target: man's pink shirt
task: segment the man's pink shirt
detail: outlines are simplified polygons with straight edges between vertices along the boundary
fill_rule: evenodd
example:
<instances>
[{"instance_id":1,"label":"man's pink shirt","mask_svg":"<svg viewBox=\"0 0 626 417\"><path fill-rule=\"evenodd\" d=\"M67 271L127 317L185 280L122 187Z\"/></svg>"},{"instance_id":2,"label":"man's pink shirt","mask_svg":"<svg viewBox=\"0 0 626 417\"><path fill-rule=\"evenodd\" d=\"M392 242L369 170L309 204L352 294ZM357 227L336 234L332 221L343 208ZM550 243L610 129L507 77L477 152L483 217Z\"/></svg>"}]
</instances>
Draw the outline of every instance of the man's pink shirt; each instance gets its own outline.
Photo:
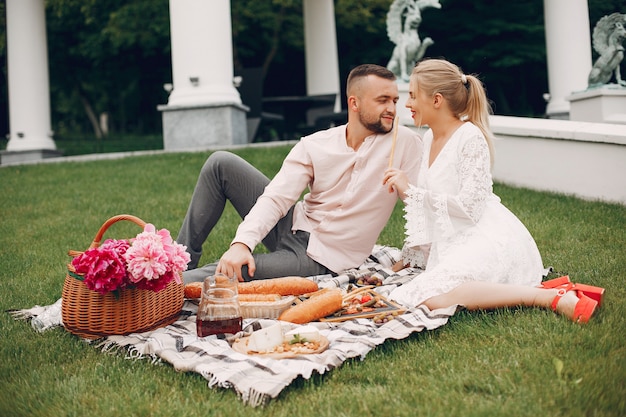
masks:
<instances>
[{"instance_id":1,"label":"man's pink shirt","mask_svg":"<svg viewBox=\"0 0 626 417\"><path fill-rule=\"evenodd\" d=\"M366 138L357 151L348 146L346 140L346 124L304 137L296 144L285 159L281 168L240 225L233 242L245 243L252 251L295 202L292 231L300 230L310 232L310 237L307 252L311 258L335 272L357 267L367 258L394 209L398 196L395 191L390 193L387 186L383 185L383 175L388 166L392 147L393 133L373 135ZM406 172L411 184L417 183L417 176L423 149L422 141L418 134L407 127L399 126L392 166ZM309 192L299 201L302 193L308 186Z\"/></svg>"}]
</instances>

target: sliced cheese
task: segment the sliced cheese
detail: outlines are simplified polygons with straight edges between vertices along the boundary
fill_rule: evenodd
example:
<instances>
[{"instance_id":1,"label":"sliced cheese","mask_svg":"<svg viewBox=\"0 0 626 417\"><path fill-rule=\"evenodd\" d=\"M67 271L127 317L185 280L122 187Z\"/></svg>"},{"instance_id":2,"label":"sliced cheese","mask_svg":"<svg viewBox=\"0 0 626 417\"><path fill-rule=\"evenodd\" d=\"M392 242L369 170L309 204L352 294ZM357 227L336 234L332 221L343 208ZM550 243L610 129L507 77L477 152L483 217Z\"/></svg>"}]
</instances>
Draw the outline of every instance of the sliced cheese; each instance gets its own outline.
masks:
<instances>
[{"instance_id":1,"label":"sliced cheese","mask_svg":"<svg viewBox=\"0 0 626 417\"><path fill-rule=\"evenodd\" d=\"M319 331L315 326L311 325L307 325L303 326L300 326L296 328L285 333L284 341L291 342L295 340L300 341L304 340L310 342L316 342L321 340L321 337Z\"/></svg>"},{"instance_id":2,"label":"sliced cheese","mask_svg":"<svg viewBox=\"0 0 626 417\"><path fill-rule=\"evenodd\" d=\"M268 327L260 329L252 333L249 337L247 347L248 351L259 352L264 352L272 350L275 347L283 343L283 333L281 323L275 323Z\"/></svg>"}]
</instances>

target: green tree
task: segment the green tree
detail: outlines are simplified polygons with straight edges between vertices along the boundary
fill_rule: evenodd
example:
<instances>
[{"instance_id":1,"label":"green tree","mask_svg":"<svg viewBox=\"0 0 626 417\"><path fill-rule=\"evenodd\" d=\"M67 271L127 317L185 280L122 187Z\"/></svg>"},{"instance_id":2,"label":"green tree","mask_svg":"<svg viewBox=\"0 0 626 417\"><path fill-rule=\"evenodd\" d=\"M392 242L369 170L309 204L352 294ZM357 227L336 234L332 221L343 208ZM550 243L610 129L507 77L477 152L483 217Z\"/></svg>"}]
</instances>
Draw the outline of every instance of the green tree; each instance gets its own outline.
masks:
<instances>
[{"instance_id":1,"label":"green tree","mask_svg":"<svg viewBox=\"0 0 626 417\"><path fill-rule=\"evenodd\" d=\"M431 12L425 25L437 43L428 51L434 55L442 55L459 64L469 72L478 74L486 85L490 97L493 101L496 114L506 115L543 117L545 113L546 103L542 95L548 92L547 64L543 5L545 0L520 0L513 2L500 2L496 0L485 0L478 2L466 2L459 0L442 0L443 9ZM604 15L619 11L626 12L624 2L620 0L589 0L590 28L580 28L590 34L598 19ZM561 18L567 19L566 11Z\"/></svg>"},{"instance_id":2,"label":"green tree","mask_svg":"<svg viewBox=\"0 0 626 417\"><path fill-rule=\"evenodd\" d=\"M294 94L304 94L305 79L304 72L304 49L302 7L302 0L277 0L267 1L231 0L231 9L234 55L234 68L236 72L244 68L262 67L266 82L265 91L272 91L273 95Z\"/></svg>"},{"instance_id":3,"label":"green tree","mask_svg":"<svg viewBox=\"0 0 626 417\"><path fill-rule=\"evenodd\" d=\"M495 0L485 0L477 2L468 2L460 0L442 0L442 8L427 10L421 28L425 36L431 36L436 43L427 50L428 57L444 57L461 66L465 72L477 74L485 84L496 114L507 115L530 116L543 115L546 105L542 94L548 91L547 78L545 35L543 20L543 0L521 0L513 2L502 2Z\"/></svg>"},{"instance_id":4,"label":"green tree","mask_svg":"<svg viewBox=\"0 0 626 417\"><path fill-rule=\"evenodd\" d=\"M58 124L56 128L62 134L66 131L84 130L85 123L81 113L86 115L96 137L101 137L104 133L99 122L99 115L109 114L110 128L119 132L130 131L140 133L160 131L156 105L165 102L167 96L162 86L171 76L168 0L137 0L130 2L119 0L47 0L47 8L51 93L53 100L53 118Z\"/></svg>"}]
</instances>

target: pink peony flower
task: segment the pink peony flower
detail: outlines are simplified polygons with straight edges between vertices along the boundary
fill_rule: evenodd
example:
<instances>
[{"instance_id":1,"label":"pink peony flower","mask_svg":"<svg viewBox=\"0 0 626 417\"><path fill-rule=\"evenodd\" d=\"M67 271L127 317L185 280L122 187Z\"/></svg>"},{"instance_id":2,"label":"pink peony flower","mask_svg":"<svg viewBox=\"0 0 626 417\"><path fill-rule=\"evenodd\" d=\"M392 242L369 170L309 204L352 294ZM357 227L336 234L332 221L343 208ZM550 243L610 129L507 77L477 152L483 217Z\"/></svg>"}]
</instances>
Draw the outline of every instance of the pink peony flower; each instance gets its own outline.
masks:
<instances>
[{"instance_id":1,"label":"pink peony flower","mask_svg":"<svg viewBox=\"0 0 626 417\"><path fill-rule=\"evenodd\" d=\"M120 240L112 239L106 239L100 246L100 250L112 250L116 252L121 258L128 249L130 245L128 241L124 239Z\"/></svg>"},{"instance_id":2,"label":"pink peony flower","mask_svg":"<svg viewBox=\"0 0 626 417\"><path fill-rule=\"evenodd\" d=\"M126 253L124 257L128 265L129 279L135 283L143 279L150 280L157 279L167 271L168 267L167 263L168 259L167 255L164 251L161 239L158 235L149 231L145 231L132 240L132 245Z\"/></svg>"},{"instance_id":3,"label":"pink peony flower","mask_svg":"<svg viewBox=\"0 0 626 417\"><path fill-rule=\"evenodd\" d=\"M164 288L172 279L181 284L180 273L186 268L190 258L184 246L173 241L169 231L162 229L157 232L153 224L147 224L142 232L131 241L131 246L126 252L124 256L128 266L129 279L138 286L150 286L156 288L156 283L149 284L144 281L161 280Z\"/></svg>"}]
</instances>

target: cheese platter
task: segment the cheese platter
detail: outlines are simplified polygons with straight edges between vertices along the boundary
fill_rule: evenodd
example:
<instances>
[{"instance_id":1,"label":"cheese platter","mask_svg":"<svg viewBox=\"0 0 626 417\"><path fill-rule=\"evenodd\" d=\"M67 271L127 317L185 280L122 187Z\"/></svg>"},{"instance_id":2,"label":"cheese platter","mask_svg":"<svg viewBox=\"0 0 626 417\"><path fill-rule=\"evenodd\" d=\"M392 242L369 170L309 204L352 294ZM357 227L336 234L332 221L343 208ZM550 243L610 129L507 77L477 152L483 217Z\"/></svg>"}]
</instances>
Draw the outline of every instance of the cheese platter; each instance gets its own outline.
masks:
<instances>
[{"instance_id":1,"label":"cheese platter","mask_svg":"<svg viewBox=\"0 0 626 417\"><path fill-rule=\"evenodd\" d=\"M276 359L291 358L303 355L320 353L326 350L329 345L329 340L325 337L321 335L316 327L308 325L304 326L297 326L292 330L284 332L280 323L276 323L272 325L255 331L248 336L236 339L232 345L233 350L237 352L249 355L268 357Z\"/></svg>"}]
</instances>

